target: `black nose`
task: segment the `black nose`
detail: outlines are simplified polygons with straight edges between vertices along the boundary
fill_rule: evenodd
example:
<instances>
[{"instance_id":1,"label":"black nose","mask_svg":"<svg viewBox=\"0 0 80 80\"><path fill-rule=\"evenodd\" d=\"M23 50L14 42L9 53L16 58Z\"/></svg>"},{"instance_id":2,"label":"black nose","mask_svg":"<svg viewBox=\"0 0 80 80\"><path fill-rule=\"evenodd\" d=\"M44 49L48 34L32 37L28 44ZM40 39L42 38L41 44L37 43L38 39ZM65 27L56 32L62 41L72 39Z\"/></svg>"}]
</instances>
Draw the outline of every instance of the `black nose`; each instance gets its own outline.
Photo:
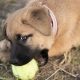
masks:
<instances>
[{"instance_id":1,"label":"black nose","mask_svg":"<svg viewBox=\"0 0 80 80\"><path fill-rule=\"evenodd\" d=\"M10 60L10 63L17 66L21 66L31 61L33 59L31 58L26 58L22 59L18 58L14 58Z\"/></svg>"},{"instance_id":2,"label":"black nose","mask_svg":"<svg viewBox=\"0 0 80 80\"><path fill-rule=\"evenodd\" d=\"M12 64L17 65L19 63L18 59L11 59L10 62Z\"/></svg>"},{"instance_id":3,"label":"black nose","mask_svg":"<svg viewBox=\"0 0 80 80\"><path fill-rule=\"evenodd\" d=\"M11 51L10 62L12 64L20 66L25 64L32 60L34 56L31 52L32 50L31 51L29 47L22 46L24 45L17 43L12 43L11 47Z\"/></svg>"}]
</instances>

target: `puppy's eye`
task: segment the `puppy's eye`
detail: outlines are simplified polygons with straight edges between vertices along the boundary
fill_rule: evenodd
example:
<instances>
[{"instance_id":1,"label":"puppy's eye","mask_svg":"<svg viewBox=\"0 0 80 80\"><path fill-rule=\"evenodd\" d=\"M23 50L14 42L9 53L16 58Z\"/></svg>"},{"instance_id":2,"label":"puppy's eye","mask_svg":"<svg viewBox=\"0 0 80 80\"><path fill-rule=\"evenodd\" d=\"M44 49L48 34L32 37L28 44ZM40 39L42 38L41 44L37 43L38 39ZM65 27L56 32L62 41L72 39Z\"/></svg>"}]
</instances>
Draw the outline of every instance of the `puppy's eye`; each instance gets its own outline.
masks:
<instances>
[{"instance_id":1,"label":"puppy's eye","mask_svg":"<svg viewBox=\"0 0 80 80\"><path fill-rule=\"evenodd\" d=\"M34 36L31 34L23 36L19 34L16 35L16 40L22 42L23 42L27 41L28 38Z\"/></svg>"},{"instance_id":2,"label":"puppy's eye","mask_svg":"<svg viewBox=\"0 0 80 80\"><path fill-rule=\"evenodd\" d=\"M20 40L21 36L20 34L17 34L15 39L18 40Z\"/></svg>"},{"instance_id":3,"label":"puppy's eye","mask_svg":"<svg viewBox=\"0 0 80 80\"><path fill-rule=\"evenodd\" d=\"M27 36L22 36L21 39L21 41L25 42L28 38Z\"/></svg>"}]
</instances>

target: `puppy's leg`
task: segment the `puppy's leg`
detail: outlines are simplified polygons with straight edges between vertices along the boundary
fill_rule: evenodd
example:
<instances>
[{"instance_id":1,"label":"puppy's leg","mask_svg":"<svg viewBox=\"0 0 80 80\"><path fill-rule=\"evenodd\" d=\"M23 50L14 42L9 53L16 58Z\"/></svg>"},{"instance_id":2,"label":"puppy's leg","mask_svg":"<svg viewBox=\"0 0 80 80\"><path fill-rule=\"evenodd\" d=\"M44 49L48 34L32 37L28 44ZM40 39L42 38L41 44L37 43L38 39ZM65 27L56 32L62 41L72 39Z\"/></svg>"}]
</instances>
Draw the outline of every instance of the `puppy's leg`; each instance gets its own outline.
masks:
<instances>
[{"instance_id":1,"label":"puppy's leg","mask_svg":"<svg viewBox=\"0 0 80 80\"><path fill-rule=\"evenodd\" d=\"M68 37L64 35L64 36L59 37L52 46L51 49L50 49L48 54L50 55L48 56L56 56L63 55L65 53L63 52L68 52L71 47L72 47L72 43L69 37Z\"/></svg>"},{"instance_id":2,"label":"puppy's leg","mask_svg":"<svg viewBox=\"0 0 80 80\"><path fill-rule=\"evenodd\" d=\"M69 37L66 36L61 36L60 38L58 38L58 40L56 40L55 44L52 46L52 48L49 50L49 55L51 58L52 56L60 56L60 55L64 55L64 58L60 64L63 64L63 63L70 62L69 60L72 60L70 59L71 56L69 56L69 51L71 49L72 46L72 43L73 43L72 40ZM68 59L69 59L69 60Z\"/></svg>"},{"instance_id":3,"label":"puppy's leg","mask_svg":"<svg viewBox=\"0 0 80 80\"><path fill-rule=\"evenodd\" d=\"M9 59L10 52L9 54L10 43L5 39L1 41L0 42L0 61L5 62L7 62Z\"/></svg>"}]
</instances>

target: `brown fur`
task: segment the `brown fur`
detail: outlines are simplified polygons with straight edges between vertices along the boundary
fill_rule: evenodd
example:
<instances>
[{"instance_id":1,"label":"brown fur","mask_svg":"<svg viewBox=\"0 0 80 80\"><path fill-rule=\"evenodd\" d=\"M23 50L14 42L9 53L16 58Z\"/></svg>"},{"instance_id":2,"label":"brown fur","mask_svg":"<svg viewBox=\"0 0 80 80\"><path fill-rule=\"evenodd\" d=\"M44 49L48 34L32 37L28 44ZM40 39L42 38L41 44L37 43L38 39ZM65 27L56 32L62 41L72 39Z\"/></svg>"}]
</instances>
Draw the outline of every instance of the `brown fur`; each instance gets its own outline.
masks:
<instances>
[{"instance_id":1,"label":"brown fur","mask_svg":"<svg viewBox=\"0 0 80 80\"><path fill-rule=\"evenodd\" d=\"M58 25L58 28L57 35L54 35L54 34L51 29L50 24L50 19L48 15L48 10L42 6L44 5L39 3L42 1L42 3L46 0L30 0L30 1L27 5L27 6L21 9L16 11L9 16L6 21L7 25L6 29L7 35L9 38L9 39L13 40L15 39L15 35L18 34L27 35L32 33L34 36L27 41L25 45L27 45L27 44L31 46L31 48L35 48L38 47L42 49L45 48L49 49L49 56L56 56L64 54L64 52L68 52L73 46L77 46L80 45L80 33L79 35L80 31L80 0L74 0L76 1L72 0L48 0L45 2L45 6L46 4L53 12L56 17Z\"/></svg>"}]
</instances>

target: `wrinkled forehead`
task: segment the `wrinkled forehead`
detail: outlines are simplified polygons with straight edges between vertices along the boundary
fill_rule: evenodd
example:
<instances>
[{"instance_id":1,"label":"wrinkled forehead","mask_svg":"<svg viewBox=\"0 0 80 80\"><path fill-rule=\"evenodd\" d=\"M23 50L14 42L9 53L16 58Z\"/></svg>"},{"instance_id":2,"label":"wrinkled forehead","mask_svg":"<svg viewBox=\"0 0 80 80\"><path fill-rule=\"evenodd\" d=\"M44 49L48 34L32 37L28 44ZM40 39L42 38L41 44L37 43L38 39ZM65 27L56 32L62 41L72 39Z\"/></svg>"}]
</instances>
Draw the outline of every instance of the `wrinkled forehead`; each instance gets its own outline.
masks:
<instances>
[{"instance_id":1,"label":"wrinkled forehead","mask_svg":"<svg viewBox=\"0 0 80 80\"><path fill-rule=\"evenodd\" d=\"M27 32L25 33L29 32L27 33L34 31L35 30L39 32L41 34L42 34L46 36L50 36L51 34L51 22L50 17L48 11L48 9L43 6L38 2L33 2L35 3L29 3L31 4L27 6L12 13L11 14L7 19L6 21L7 25L6 31L7 29L7 34L11 34L12 35L16 33L20 33Z\"/></svg>"},{"instance_id":2,"label":"wrinkled forehead","mask_svg":"<svg viewBox=\"0 0 80 80\"><path fill-rule=\"evenodd\" d=\"M6 20L6 31L8 36L12 36L12 37L16 34L26 34L26 35L30 33L33 33L34 32L34 28L32 28L30 24L26 24L25 26L24 21L21 16L22 16L24 15L20 12L23 10L20 11L16 11L18 12L12 13L11 16L10 14Z\"/></svg>"}]
</instances>

